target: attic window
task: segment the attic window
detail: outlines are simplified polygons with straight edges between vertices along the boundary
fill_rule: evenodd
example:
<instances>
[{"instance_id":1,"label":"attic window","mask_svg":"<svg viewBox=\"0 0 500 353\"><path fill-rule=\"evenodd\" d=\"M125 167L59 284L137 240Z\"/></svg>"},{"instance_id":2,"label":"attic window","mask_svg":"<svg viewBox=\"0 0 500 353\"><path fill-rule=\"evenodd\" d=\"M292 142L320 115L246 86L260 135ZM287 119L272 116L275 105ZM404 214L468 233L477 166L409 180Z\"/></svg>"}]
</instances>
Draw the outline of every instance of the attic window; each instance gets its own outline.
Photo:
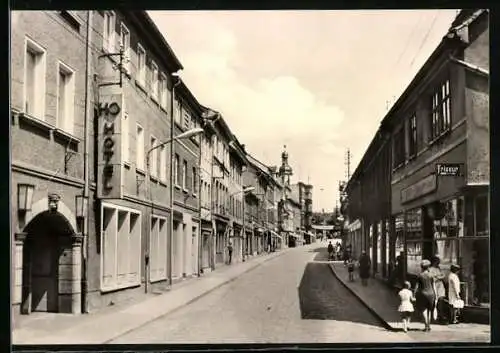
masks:
<instances>
[{"instance_id":1,"label":"attic window","mask_svg":"<svg viewBox=\"0 0 500 353\"><path fill-rule=\"evenodd\" d=\"M81 25L80 21L77 16L73 11L61 11L59 12L61 16L72 28L78 32L80 31L80 27Z\"/></svg>"}]
</instances>

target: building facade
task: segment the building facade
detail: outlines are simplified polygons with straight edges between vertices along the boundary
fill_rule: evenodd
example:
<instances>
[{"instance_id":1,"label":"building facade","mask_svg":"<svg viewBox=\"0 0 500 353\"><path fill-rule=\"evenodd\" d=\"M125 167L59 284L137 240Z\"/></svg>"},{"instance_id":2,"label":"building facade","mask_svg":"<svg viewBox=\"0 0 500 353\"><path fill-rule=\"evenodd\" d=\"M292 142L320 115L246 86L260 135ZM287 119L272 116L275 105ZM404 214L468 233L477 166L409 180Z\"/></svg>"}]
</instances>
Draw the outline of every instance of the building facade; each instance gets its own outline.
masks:
<instances>
[{"instance_id":1,"label":"building facade","mask_svg":"<svg viewBox=\"0 0 500 353\"><path fill-rule=\"evenodd\" d=\"M401 255L405 275L412 281L418 273L421 260L439 256L442 270L447 272L452 262L461 265L462 294L467 306L489 306L489 142L489 91L489 23L488 12L484 10L464 10L458 15L446 36L383 120L379 131L347 186L347 205L351 243L355 251L372 249L371 256L377 259L374 263L382 263L382 274L387 265L395 262L396 256ZM379 205L370 196L379 188L386 189L388 182L386 175L390 175L390 206L391 222L386 223L387 197L380 195L384 201L383 212L373 211Z\"/></svg>"},{"instance_id":2,"label":"building facade","mask_svg":"<svg viewBox=\"0 0 500 353\"><path fill-rule=\"evenodd\" d=\"M187 139L175 140L173 147L173 179L174 185L172 251L172 277L174 281L183 278L188 278L199 274L200 269L199 264L201 222L200 217L201 208L199 182L201 150L200 146L202 135L197 135ZM181 79L174 86L173 104L174 122L173 137L177 136L189 130L201 127L202 123L201 115L205 111Z\"/></svg>"},{"instance_id":3,"label":"building facade","mask_svg":"<svg viewBox=\"0 0 500 353\"><path fill-rule=\"evenodd\" d=\"M85 126L93 109L85 98L87 70L87 40L97 41L89 38L87 11L13 11L12 16L11 41L11 163L12 275L12 307L14 320L19 313L29 314L34 311L77 313L82 312L81 279L84 224L76 208L76 199L85 193L84 150L89 147L85 135Z\"/></svg>"}]
</instances>

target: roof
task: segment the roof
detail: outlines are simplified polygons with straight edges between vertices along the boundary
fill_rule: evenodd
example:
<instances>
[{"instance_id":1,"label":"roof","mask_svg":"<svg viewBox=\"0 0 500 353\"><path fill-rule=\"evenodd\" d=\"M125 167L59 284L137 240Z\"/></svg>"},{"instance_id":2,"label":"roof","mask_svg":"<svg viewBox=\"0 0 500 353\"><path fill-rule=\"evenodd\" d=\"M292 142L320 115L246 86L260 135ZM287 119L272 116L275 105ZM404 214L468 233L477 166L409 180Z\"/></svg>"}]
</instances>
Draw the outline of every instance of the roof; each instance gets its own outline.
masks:
<instances>
[{"instance_id":1,"label":"roof","mask_svg":"<svg viewBox=\"0 0 500 353\"><path fill-rule=\"evenodd\" d=\"M175 89L179 96L180 96L190 104L190 107L194 109L196 113L201 114L205 109L206 111L205 107L200 104L196 98L192 93L183 80L180 80L180 84Z\"/></svg>"},{"instance_id":2,"label":"roof","mask_svg":"<svg viewBox=\"0 0 500 353\"><path fill-rule=\"evenodd\" d=\"M274 179L271 174L268 166L261 162L251 155L247 153L247 158L250 164L251 164L257 168L261 173L268 181L272 181Z\"/></svg>"},{"instance_id":3,"label":"roof","mask_svg":"<svg viewBox=\"0 0 500 353\"><path fill-rule=\"evenodd\" d=\"M397 113L404 105L415 91L418 86L422 85L425 79L434 68L436 63L440 60L449 60L445 54L457 48L461 48L466 45L461 39L452 32L450 26L450 31L444 36L439 44L397 100L382 120L378 129L375 135L362 158L348 182L345 189L348 190L352 187L352 183L362 172L365 168L367 163L375 156L380 149L383 143L387 141L387 132L390 131L391 127L399 117Z\"/></svg>"},{"instance_id":4,"label":"roof","mask_svg":"<svg viewBox=\"0 0 500 353\"><path fill-rule=\"evenodd\" d=\"M134 22L138 28L143 30L145 35L141 37L141 40L148 41L148 46L156 52L158 59L164 63L166 67L170 69L170 73L176 72L184 68L165 38L147 12L143 10L122 10L123 14Z\"/></svg>"}]
</instances>

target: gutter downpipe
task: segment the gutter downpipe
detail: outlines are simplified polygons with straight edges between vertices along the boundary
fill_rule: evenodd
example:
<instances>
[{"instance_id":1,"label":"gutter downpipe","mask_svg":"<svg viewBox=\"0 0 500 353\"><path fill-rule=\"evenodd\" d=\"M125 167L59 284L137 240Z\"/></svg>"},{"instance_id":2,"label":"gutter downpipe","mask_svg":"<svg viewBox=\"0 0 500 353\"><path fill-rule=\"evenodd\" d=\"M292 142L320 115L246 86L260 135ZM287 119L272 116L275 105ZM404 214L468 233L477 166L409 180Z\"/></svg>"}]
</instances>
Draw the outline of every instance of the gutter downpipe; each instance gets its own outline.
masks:
<instances>
[{"instance_id":1,"label":"gutter downpipe","mask_svg":"<svg viewBox=\"0 0 500 353\"><path fill-rule=\"evenodd\" d=\"M174 203L174 173L173 169L174 163L174 149L175 145L174 136L174 117L175 107L174 105L175 101L174 97L175 93L175 87L181 83L181 80L178 76L176 84L172 82L171 107L170 124L170 138L171 140L170 163L170 219L169 226L170 230L168 246L169 260L169 286L172 287L173 261L173 221L174 209L173 211Z\"/></svg>"},{"instance_id":2,"label":"gutter downpipe","mask_svg":"<svg viewBox=\"0 0 500 353\"><path fill-rule=\"evenodd\" d=\"M87 13L87 25L86 48L86 70L85 93L85 106L84 129L84 187L83 194L84 198L89 198L89 186L90 182L89 163L89 137L90 119L92 115L91 97L90 92L91 85L90 81L91 77L91 48L90 44L91 40L91 30L92 12L90 9ZM87 210L88 213L85 218L83 226L83 232L85 245L82 253L83 257L82 265L82 313L89 313L88 296L88 265L89 241L88 237L89 221L89 209L94 207L89 206ZM89 199L89 205L91 204Z\"/></svg>"}]
</instances>

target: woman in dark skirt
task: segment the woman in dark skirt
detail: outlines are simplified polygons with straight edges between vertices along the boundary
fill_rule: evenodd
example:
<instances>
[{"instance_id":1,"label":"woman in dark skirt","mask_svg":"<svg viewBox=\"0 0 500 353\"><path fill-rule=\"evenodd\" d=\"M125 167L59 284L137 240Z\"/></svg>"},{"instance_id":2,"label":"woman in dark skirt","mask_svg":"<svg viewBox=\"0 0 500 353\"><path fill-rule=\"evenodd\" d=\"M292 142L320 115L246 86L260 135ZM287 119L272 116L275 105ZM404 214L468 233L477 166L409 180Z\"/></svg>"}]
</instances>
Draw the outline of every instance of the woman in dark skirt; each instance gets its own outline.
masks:
<instances>
[{"instance_id":1,"label":"woman in dark skirt","mask_svg":"<svg viewBox=\"0 0 500 353\"><path fill-rule=\"evenodd\" d=\"M426 260L422 260L421 267L422 271L418 277L415 289L416 309L417 311L421 312L424 318L425 327L424 331L429 331L431 330L430 326L432 314L435 307L436 297L434 283L434 278L429 270L430 265L430 261Z\"/></svg>"},{"instance_id":2,"label":"woman in dark skirt","mask_svg":"<svg viewBox=\"0 0 500 353\"><path fill-rule=\"evenodd\" d=\"M371 262L370 257L365 253L367 252L363 251L359 259L359 277L361 278L363 287L368 285L368 279L370 276L370 272Z\"/></svg>"}]
</instances>

